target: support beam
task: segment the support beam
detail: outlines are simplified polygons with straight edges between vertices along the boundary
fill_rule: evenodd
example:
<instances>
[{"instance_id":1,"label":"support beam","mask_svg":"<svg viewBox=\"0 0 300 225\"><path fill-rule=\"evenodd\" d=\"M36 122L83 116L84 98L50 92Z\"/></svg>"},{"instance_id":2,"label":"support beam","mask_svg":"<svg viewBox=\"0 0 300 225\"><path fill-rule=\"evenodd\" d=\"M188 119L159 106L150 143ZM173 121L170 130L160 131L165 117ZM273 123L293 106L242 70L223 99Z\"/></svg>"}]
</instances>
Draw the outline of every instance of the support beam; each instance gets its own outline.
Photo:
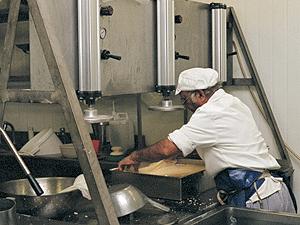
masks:
<instances>
[{"instance_id":1,"label":"support beam","mask_svg":"<svg viewBox=\"0 0 300 225\"><path fill-rule=\"evenodd\" d=\"M29 9L39 38L53 83L60 97L59 102L61 104L76 151L79 161L81 167L85 176L95 209L99 225L118 225L119 223L115 213L109 193L95 152L92 143L86 122L83 119L83 115L71 81L70 75L59 44L55 34L48 33L47 26L52 26L46 22L50 22L43 19L37 0L28 0Z\"/></svg>"},{"instance_id":2,"label":"support beam","mask_svg":"<svg viewBox=\"0 0 300 225\"><path fill-rule=\"evenodd\" d=\"M20 3L21 0L11 0L10 3L10 8L8 18L7 28L3 47L0 63L0 93L1 97L0 101L4 103L7 99L7 95L6 92L8 79L11 66L13 51L13 50L15 39L16 30L17 26Z\"/></svg>"},{"instance_id":3,"label":"support beam","mask_svg":"<svg viewBox=\"0 0 300 225\"><path fill-rule=\"evenodd\" d=\"M279 150L282 159L285 159L291 164L290 158L281 135L271 108L262 84L259 77L258 72L256 68L248 47L240 25L238 21L237 17L233 8L231 6L229 13L229 18L232 23L233 27L233 31L234 31L239 44L250 74L251 74L253 81L261 103L269 125L271 129Z\"/></svg>"},{"instance_id":4,"label":"support beam","mask_svg":"<svg viewBox=\"0 0 300 225\"><path fill-rule=\"evenodd\" d=\"M4 114L6 106L6 102L2 102L2 104L0 101L0 125L1 127L4 120Z\"/></svg>"},{"instance_id":5,"label":"support beam","mask_svg":"<svg viewBox=\"0 0 300 225\"><path fill-rule=\"evenodd\" d=\"M36 91L24 89L8 89L7 91L8 95L8 99L7 101L11 102L30 103L46 103L51 104L58 103L59 96L58 93L59 92L42 91Z\"/></svg>"},{"instance_id":6,"label":"support beam","mask_svg":"<svg viewBox=\"0 0 300 225\"><path fill-rule=\"evenodd\" d=\"M232 85L233 81L232 82L233 76L233 41L232 43L233 37L233 32L232 21L231 23L230 18L231 17L227 18L227 34L226 32L227 38L227 74L226 84L228 85Z\"/></svg>"}]
</instances>

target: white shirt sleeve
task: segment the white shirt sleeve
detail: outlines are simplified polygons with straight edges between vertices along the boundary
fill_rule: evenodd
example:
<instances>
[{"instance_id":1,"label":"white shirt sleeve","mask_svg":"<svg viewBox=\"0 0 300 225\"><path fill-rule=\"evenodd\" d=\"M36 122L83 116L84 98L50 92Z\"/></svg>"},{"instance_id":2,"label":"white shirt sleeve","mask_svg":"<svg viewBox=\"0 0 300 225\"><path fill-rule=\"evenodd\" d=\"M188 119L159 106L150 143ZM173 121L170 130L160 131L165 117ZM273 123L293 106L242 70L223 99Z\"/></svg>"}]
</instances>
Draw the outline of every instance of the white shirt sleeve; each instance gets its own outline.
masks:
<instances>
[{"instance_id":1,"label":"white shirt sleeve","mask_svg":"<svg viewBox=\"0 0 300 225\"><path fill-rule=\"evenodd\" d=\"M192 116L189 122L185 125L180 128L169 134L168 138L181 150L184 156L190 154L194 149L199 148L207 148L212 146L217 142L216 128L213 119L206 112L201 112L199 108Z\"/></svg>"}]
</instances>

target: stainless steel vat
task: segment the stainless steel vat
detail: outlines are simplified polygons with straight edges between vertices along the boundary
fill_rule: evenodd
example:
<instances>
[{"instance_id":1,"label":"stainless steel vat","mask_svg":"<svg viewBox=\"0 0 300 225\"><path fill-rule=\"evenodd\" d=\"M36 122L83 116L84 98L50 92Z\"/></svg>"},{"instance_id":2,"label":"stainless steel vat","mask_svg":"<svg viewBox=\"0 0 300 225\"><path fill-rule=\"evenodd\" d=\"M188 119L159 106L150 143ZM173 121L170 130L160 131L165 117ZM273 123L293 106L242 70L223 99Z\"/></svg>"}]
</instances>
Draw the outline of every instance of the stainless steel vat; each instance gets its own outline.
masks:
<instances>
[{"instance_id":1,"label":"stainless steel vat","mask_svg":"<svg viewBox=\"0 0 300 225\"><path fill-rule=\"evenodd\" d=\"M31 187L27 179L23 179L7 181L0 184L0 194L4 197L11 197L15 198L17 211L19 213L56 219L62 217L65 213L71 212L76 203L82 199L81 192L77 190L64 193L58 193L67 187L71 186L74 182L74 178L70 177L46 177L44 178L37 178L38 183L39 183L44 191L44 194L41 196L37 196Z\"/></svg>"},{"instance_id":2,"label":"stainless steel vat","mask_svg":"<svg viewBox=\"0 0 300 225\"><path fill-rule=\"evenodd\" d=\"M7 199L1 198L0 201L0 224L11 225L17 225L16 216L16 205L15 201L11 200L12 199Z\"/></svg>"},{"instance_id":3,"label":"stainless steel vat","mask_svg":"<svg viewBox=\"0 0 300 225\"><path fill-rule=\"evenodd\" d=\"M137 188L148 197L174 200L178 200L180 201L187 198L192 197L213 187L214 183L213 179L209 177L202 172L197 172L189 175L181 176L162 176L147 174L138 173L126 172L114 170L111 174L111 180L112 184L120 184L125 183L133 185ZM187 159L178 159L177 162L185 164L199 164L204 163L199 160Z\"/></svg>"},{"instance_id":4,"label":"stainless steel vat","mask_svg":"<svg viewBox=\"0 0 300 225\"><path fill-rule=\"evenodd\" d=\"M146 195L150 197L157 198L161 198L175 200L182 200L188 197L195 195L199 192L199 181L202 175L201 173L198 173L183 177L175 177L159 176L144 174L135 173L127 172L113 171L111 177L112 183L115 184L126 183L131 184L136 187L140 190Z\"/></svg>"}]
</instances>

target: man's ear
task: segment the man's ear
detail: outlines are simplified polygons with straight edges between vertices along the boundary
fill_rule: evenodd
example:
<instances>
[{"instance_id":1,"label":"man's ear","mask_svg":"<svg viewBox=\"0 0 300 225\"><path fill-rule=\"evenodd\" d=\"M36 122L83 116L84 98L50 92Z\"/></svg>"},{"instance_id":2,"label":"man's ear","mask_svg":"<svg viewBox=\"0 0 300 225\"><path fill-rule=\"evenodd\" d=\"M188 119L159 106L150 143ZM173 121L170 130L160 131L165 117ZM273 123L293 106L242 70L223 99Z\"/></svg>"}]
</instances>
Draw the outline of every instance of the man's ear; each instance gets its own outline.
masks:
<instances>
[{"instance_id":1,"label":"man's ear","mask_svg":"<svg viewBox=\"0 0 300 225\"><path fill-rule=\"evenodd\" d=\"M191 99L192 103L196 103L197 101L197 97L198 93L197 92L193 92L191 95Z\"/></svg>"},{"instance_id":2,"label":"man's ear","mask_svg":"<svg viewBox=\"0 0 300 225\"><path fill-rule=\"evenodd\" d=\"M203 90L197 90L196 92L196 96L200 97L198 98L206 97L206 96Z\"/></svg>"},{"instance_id":3,"label":"man's ear","mask_svg":"<svg viewBox=\"0 0 300 225\"><path fill-rule=\"evenodd\" d=\"M201 100L202 97L206 97L204 91L202 90L198 90L196 91L191 94L191 100L193 103L197 103L199 97Z\"/></svg>"}]
</instances>

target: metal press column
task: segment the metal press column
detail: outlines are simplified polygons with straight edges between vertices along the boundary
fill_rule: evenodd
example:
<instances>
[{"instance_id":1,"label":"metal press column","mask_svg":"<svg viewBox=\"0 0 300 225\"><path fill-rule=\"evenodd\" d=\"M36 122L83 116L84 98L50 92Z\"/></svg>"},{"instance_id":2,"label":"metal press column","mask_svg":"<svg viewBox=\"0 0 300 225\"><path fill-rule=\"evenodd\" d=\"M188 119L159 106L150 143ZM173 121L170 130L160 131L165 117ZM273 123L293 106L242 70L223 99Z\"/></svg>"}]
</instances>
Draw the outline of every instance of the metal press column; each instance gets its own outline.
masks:
<instances>
[{"instance_id":1,"label":"metal press column","mask_svg":"<svg viewBox=\"0 0 300 225\"><path fill-rule=\"evenodd\" d=\"M210 4L212 23L212 68L216 70L219 74L220 81L226 81L227 79L227 52L226 23L227 16L226 11L226 5L221 3L212 3Z\"/></svg>"},{"instance_id":2,"label":"metal press column","mask_svg":"<svg viewBox=\"0 0 300 225\"><path fill-rule=\"evenodd\" d=\"M174 41L175 35L174 12L174 0L157 0L157 40L158 44L157 48L158 52L158 77L157 88L164 96L168 96L171 91L175 90L175 39Z\"/></svg>"},{"instance_id":3,"label":"metal press column","mask_svg":"<svg viewBox=\"0 0 300 225\"><path fill-rule=\"evenodd\" d=\"M101 72L100 63L101 59L100 36L100 9L99 0L78 0L78 25L79 59L79 87L78 94L81 100L85 100L87 105L94 105L97 98L101 97Z\"/></svg>"}]
</instances>

